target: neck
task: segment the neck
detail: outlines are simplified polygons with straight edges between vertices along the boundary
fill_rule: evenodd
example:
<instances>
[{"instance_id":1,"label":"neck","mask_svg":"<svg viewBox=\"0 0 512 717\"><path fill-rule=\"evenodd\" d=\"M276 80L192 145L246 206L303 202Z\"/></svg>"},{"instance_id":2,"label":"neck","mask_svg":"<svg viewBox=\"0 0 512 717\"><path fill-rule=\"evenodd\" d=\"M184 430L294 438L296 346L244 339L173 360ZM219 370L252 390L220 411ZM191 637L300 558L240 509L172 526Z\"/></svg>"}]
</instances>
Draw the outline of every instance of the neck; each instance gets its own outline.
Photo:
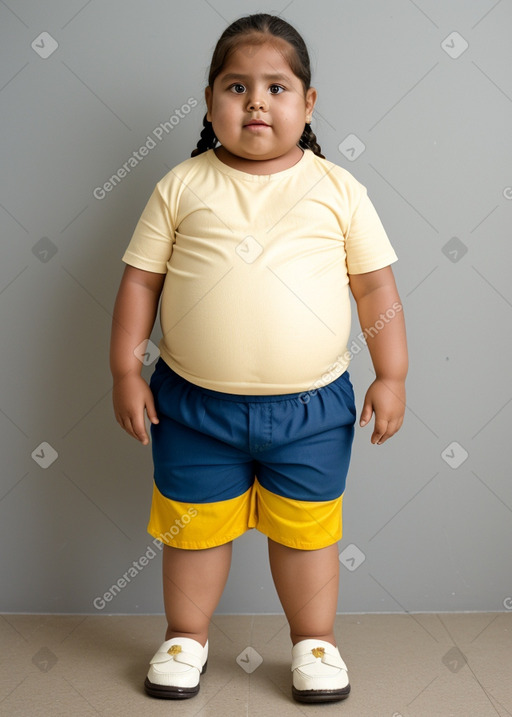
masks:
<instances>
[{"instance_id":1,"label":"neck","mask_svg":"<svg viewBox=\"0 0 512 717\"><path fill-rule=\"evenodd\" d=\"M297 145L283 155L276 157L259 159L255 158L254 159L242 157L233 154L222 145L214 150L218 159L228 166L237 170L256 175L266 175L276 173L290 168L300 161L304 153L302 149Z\"/></svg>"}]
</instances>

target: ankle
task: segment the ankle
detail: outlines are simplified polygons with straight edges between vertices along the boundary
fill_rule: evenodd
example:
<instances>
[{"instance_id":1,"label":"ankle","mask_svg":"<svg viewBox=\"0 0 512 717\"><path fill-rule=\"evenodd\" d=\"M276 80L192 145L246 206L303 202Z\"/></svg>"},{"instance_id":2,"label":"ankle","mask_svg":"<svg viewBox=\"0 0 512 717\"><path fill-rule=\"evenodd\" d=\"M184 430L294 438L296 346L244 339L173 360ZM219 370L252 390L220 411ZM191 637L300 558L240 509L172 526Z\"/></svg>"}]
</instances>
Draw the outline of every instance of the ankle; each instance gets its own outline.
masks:
<instances>
[{"instance_id":1,"label":"ankle","mask_svg":"<svg viewBox=\"0 0 512 717\"><path fill-rule=\"evenodd\" d=\"M208 639L208 632L194 633L183 631L175 631L168 628L165 637L165 641L174 638L188 638L194 640L198 642L204 647Z\"/></svg>"},{"instance_id":2,"label":"ankle","mask_svg":"<svg viewBox=\"0 0 512 717\"><path fill-rule=\"evenodd\" d=\"M300 634L292 632L291 631L290 635L293 647L294 646L301 641L310 639L328 642L335 647L337 646L336 638L333 633L321 634L316 633L310 634Z\"/></svg>"}]
</instances>

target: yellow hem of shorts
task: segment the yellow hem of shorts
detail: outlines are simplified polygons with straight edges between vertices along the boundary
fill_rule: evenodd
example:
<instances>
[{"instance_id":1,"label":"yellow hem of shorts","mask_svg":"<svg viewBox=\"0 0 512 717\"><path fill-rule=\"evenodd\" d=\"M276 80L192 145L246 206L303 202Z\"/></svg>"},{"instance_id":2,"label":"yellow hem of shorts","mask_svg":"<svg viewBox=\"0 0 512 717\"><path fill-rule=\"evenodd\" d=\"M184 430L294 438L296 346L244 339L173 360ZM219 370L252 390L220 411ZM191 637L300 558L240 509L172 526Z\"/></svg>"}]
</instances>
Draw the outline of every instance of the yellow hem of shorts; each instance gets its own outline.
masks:
<instances>
[{"instance_id":1,"label":"yellow hem of shorts","mask_svg":"<svg viewBox=\"0 0 512 717\"><path fill-rule=\"evenodd\" d=\"M329 501L307 501L295 500L278 495L262 487L256 479L254 486L253 501L258 501L256 510L257 520L256 528L272 540L288 547L304 550L315 550L327 547L342 539L342 509L343 495Z\"/></svg>"},{"instance_id":2,"label":"yellow hem of shorts","mask_svg":"<svg viewBox=\"0 0 512 717\"><path fill-rule=\"evenodd\" d=\"M289 547L304 550L314 550L323 548L338 542L342 536L342 496L328 501L299 501L280 496L263 488L255 478L254 484L244 494L228 500L209 503L191 503L176 501L166 497L154 486L148 531L153 537L170 546L185 549L204 549L219 546L235 539L253 527L274 541Z\"/></svg>"}]
</instances>

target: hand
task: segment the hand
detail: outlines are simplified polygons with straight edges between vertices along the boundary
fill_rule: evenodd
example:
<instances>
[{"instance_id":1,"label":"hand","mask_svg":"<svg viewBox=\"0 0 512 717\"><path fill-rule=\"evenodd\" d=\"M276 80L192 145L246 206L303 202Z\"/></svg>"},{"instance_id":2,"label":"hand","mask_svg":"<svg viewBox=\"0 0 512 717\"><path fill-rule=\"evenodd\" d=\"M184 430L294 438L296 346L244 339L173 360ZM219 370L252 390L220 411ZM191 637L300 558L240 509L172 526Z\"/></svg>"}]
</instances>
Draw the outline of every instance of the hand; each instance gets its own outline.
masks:
<instances>
[{"instance_id":1,"label":"hand","mask_svg":"<svg viewBox=\"0 0 512 717\"><path fill-rule=\"evenodd\" d=\"M371 443L381 445L398 431L402 425L405 409L405 380L376 379L370 386L366 394L360 420L360 427L366 426L375 411L375 424L373 433L371 437Z\"/></svg>"},{"instance_id":2,"label":"hand","mask_svg":"<svg viewBox=\"0 0 512 717\"><path fill-rule=\"evenodd\" d=\"M113 392L113 402L115 415L118 422L130 435L138 440L144 445L149 444L149 437L146 431L144 419L144 410L146 410L148 417L152 424L156 424L160 422L157 416L152 392L146 381L139 374L131 373L114 383Z\"/></svg>"}]
</instances>

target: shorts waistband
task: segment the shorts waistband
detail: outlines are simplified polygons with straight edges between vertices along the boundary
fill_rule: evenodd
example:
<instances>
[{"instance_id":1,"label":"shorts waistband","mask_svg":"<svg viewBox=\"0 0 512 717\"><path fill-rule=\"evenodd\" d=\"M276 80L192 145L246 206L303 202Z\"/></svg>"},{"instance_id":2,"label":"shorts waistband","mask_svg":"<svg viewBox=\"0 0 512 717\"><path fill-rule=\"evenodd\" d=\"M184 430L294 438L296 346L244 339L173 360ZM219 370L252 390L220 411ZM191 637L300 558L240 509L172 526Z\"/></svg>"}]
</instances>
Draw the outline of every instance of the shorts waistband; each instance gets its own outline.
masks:
<instances>
[{"instance_id":1,"label":"shorts waistband","mask_svg":"<svg viewBox=\"0 0 512 717\"><path fill-rule=\"evenodd\" d=\"M346 382L349 378L348 370L343 373L333 381L320 387L305 389L299 392L280 394L235 394L213 390L200 386L189 381L181 376L176 372L160 357L157 363L156 368L168 371L177 380L202 393L213 397L220 400L229 401L240 403L255 403L262 402L269 403L277 401L292 400L299 400L304 403L309 402L310 398L323 389L333 386L340 382Z\"/></svg>"}]
</instances>

